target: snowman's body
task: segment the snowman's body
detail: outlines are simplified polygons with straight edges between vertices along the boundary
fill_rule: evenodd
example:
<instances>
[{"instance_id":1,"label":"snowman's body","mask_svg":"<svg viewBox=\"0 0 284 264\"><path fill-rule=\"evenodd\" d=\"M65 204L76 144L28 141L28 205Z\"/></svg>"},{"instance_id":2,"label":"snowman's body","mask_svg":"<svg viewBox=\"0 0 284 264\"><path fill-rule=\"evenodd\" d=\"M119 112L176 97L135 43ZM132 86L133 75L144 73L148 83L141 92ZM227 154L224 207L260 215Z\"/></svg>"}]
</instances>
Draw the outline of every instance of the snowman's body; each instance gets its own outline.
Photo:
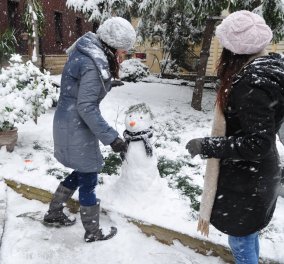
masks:
<instances>
[{"instance_id":1,"label":"snowman's body","mask_svg":"<svg viewBox=\"0 0 284 264\"><path fill-rule=\"evenodd\" d=\"M157 165L157 160L151 140L152 131L151 127L152 123L152 116L149 108L143 104L128 108L130 109L126 113L125 123L126 129L124 133L124 137L129 144L127 152L121 168L121 173L119 178L115 180L105 192L107 196L102 200L105 202L104 207L118 211L124 214L141 220L150 218L154 222L164 218L176 223L173 212L169 208L173 208L179 212L184 212L183 218L186 218L187 204L183 204L179 198L178 193L169 188L167 180L160 177ZM140 140L137 141L130 140L131 136L135 140L137 135L140 138L145 137L146 141ZM151 151L148 147L151 146Z\"/></svg>"},{"instance_id":2,"label":"snowman's body","mask_svg":"<svg viewBox=\"0 0 284 264\"><path fill-rule=\"evenodd\" d=\"M144 137L145 141L137 139L139 140L132 141L129 137L125 137L128 144L128 149L123 162L121 169L121 176L118 183L121 187L123 186L124 190L128 189L135 190L138 192L151 191L157 190L159 186L160 175L157 166L157 158L153 150L152 152L147 154L146 141L151 148L152 148L152 142L151 138L152 132L152 118L151 113L138 107L136 110L126 112L126 116L125 121L126 130L124 134L127 133L133 135L139 135L139 139Z\"/></svg>"}]
</instances>

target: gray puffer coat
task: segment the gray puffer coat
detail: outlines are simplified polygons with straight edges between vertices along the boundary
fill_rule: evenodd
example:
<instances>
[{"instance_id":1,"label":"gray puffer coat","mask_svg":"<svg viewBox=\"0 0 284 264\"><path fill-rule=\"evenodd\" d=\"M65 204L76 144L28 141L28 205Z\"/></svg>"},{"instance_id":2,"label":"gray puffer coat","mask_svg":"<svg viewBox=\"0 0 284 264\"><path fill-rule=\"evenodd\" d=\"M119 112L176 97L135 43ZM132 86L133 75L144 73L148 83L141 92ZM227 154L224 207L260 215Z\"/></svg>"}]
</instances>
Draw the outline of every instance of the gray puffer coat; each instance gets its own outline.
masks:
<instances>
[{"instance_id":1,"label":"gray puffer coat","mask_svg":"<svg viewBox=\"0 0 284 264\"><path fill-rule=\"evenodd\" d=\"M94 33L88 32L77 41L70 52L68 60L65 65L62 76L60 96L54 118L53 126L54 148L54 155L57 160L65 166L72 168L81 172L99 172L103 166L103 161L99 146L99 140L105 145L109 145L118 137L118 133L105 121L101 114L99 106L101 101L109 91L111 87L111 76L107 59L103 51L101 42Z\"/></svg>"}]
</instances>

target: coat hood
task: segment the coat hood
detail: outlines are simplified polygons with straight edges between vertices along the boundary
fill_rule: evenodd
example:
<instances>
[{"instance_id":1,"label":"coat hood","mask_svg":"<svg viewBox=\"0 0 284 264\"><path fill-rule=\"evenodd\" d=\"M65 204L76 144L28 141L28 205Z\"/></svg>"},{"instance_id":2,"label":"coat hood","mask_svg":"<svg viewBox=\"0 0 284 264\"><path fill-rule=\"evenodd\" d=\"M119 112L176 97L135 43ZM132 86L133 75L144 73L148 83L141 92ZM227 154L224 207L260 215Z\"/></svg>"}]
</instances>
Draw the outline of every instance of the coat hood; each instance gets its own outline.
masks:
<instances>
[{"instance_id":1,"label":"coat hood","mask_svg":"<svg viewBox=\"0 0 284 264\"><path fill-rule=\"evenodd\" d=\"M102 43L96 34L92 32L88 32L81 37L71 46L65 51L68 55L70 54L76 49L85 55L91 58L98 69L100 73L100 76L105 80L110 79L111 75L108 69L109 69L108 61L103 49Z\"/></svg>"},{"instance_id":2,"label":"coat hood","mask_svg":"<svg viewBox=\"0 0 284 264\"><path fill-rule=\"evenodd\" d=\"M264 83L270 84L266 87L271 87L271 84L279 89L283 97L284 95L284 57L280 54L274 53L270 53L270 55L258 57L250 62L249 64L245 66L241 72L234 78L233 84L234 84L245 78L251 80L249 81L255 84L256 86L258 83L260 87L265 87Z\"/></svg>"}]
</instances>

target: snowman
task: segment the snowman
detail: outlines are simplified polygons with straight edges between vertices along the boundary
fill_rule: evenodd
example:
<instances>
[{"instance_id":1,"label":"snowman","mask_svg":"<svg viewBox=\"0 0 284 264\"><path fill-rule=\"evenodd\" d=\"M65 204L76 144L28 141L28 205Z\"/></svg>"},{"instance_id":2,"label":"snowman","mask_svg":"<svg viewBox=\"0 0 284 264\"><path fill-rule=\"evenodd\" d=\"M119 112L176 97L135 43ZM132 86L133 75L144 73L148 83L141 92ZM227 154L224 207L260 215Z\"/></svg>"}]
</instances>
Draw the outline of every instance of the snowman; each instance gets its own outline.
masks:
<instances>
[{"instance_id":1,"label":"snowman","mask_svg":"<svg viewBox=\"0 0 284 264\"><path fill-rule=\"evenodd\" d=\"M128 144L128 150L123 156L123 163L121 169L121 175L117 183L121 187L126 191L127 190L133 192L137 195L140 191L140 193L147 191L156 191L159 187L159 181L161 180L157 165L157 159L152 146L152 141L153 131L152 127L153 119L153 115L149 107L144 103L131 106L126 112L125 123L126 129L123 134L125 139Z\"/></svg>"},{"instance_id":2,"label":"snowman","mask_svg":"<svg viewBox=\"0 0 284 264\"><path fill-rule=\"evenodd\" d=\"M179 195L176 191L169 188L167 180L160 177L157 164L158 164L152 140L153 134L152 124L153 122L153 115L150 109L145 103L130 106L126 112L125 123L126 129L123 134L125 139L128 143L128 149L123 158L120 176L116 179L104 190L105 196L103 200L105 208L122 213L131 217L142 220L151 218L151 221L160 221L160 219L168 219L167 221L175 223L177 219L173 216L176 215L168 208L173 208L179 212L183 212L182 218L186 218L187 204L183 204L183 201L179 199Z\"/></svg>"}]
</instances>

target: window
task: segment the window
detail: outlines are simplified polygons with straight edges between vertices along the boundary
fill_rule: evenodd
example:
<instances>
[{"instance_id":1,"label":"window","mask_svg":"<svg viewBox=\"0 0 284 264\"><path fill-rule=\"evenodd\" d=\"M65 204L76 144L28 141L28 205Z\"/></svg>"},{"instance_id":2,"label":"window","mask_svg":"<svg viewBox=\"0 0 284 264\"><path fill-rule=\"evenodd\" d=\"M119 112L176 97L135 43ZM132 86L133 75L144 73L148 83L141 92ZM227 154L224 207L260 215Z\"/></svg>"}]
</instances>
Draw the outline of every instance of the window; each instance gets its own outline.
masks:
<instances>
[{"instance_id":1,"label":"window","mask_svg":"<svg viewBox=\"0 0 284 264\"><path fill-rule=\"evenodd\" d=\"M14 1L8 1L8 17L9 25L11 28L15 28L16 26L16 14L18 6L18 2Z\"/></svg>"},{"instance_id":2,"label":"window","mask_svg":"<svg viewBox=\"0 0 284 264\"><path fill-rule=\"evenodd\" d=\"M76 34L77 38L78 38L83 35L82 20L82 18L78 17L76 19Z\"/></svg>"},{"instance_id":3,"label":"window","mask_svg":"<svg viewBox=\"0 0 284 264\"><path fill-rule=\"evenodd\" d=\"M56 43L60 44L63 43L63 24L62 13L58 12L55 12L54 14L55 30L55 37Z\"/></svg>"},{"instance_id":4,"label":"window","mask_svg":"<svg viewBox=\"0 0 284 264\"><path fill-rule=\"evenodd\" d=\"M143 61L145 61L147 57L147 54L143 52L136 52L135 55L135 57Z\"/></svg>"}]
</instances>

